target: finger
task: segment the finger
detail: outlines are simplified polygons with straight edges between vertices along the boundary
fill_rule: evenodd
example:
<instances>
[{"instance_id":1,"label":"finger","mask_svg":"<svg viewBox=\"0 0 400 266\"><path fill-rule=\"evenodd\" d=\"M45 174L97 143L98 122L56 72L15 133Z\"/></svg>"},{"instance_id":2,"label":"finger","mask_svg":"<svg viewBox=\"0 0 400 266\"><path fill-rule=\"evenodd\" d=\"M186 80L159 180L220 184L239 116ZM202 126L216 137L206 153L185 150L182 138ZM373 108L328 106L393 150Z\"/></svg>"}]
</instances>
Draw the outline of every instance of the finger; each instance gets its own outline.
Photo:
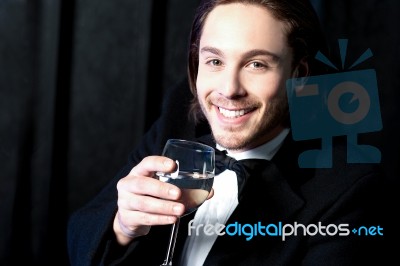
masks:
<instances>
[{"instance_id":1,"label":"finger","mask_svg":"<svg viewBox=\"0 0 400 266\"><path fill-rule=\"evenodd\" d=\"M176 167L176 163L171 159L163 156L148 156L144 158L143 159L143 160L131 170L130 174L140 176L151 176L156 172L160 171L161 172L172 172L174 171Z\"/></svg>"},{"instance_id":2,"label":"finger","mask_svg":"<svg viewBox=\"0 0 400 266\"><path fill-rule=\"evenodd\" d=\"M148 196L138 195L126 195L122 194L118 199L118 207L123 210L130 210L148 213L165 215L174 216L181 216L184 212L185 208L183 204L178 202L161 199ZM120 192L123 193L129 194L126 192Z\"/></svg>"},{"instance_id":3,"label":"finger","mask_svg":"<svg viewBox=\"0 0 400 266\"><path fill-rule=\"evenodd\" d=\"M214 195L214 190L212 187L207 198L207 200L213 197Z\"/></svg>"},{"instance_id":4,"label":"finger","mask_svg":"<svg viewBox=\"0 0 400 266\"><path fill-rule=\"evenodd\" d=\"M121 179L117 184L117 189L120 197L126 194L124 194L120 194L125 191L131 193L141 195L147 195L160 198L172 200L178 200L181 196L181 190L174 185L160 181L157 179L151 178L147 176L136 176L130 175ZM125 195L128 197L130 195L128 194Z\"/></svg>"},{"instance_id":5,"label":"finger","mask_svg":"<svg viewBox=\"0 0 400 266\"><path fill-rule=\"evenodd\" d=\"M129 229L132 232L144 226L163 225L175 223L177 220L177 216L169 215L164 215L134 211L129 211L119 210L120 216L120 222L124 224L124 227Z\"/></svg>"},{"instance_id":6,"label":"finger","mask_svg":"<svg viewBox=\"0 0 400 266\"><path fill-rule=\"evenodd\" d=\"M114 229L117 232L121 232L124 236L130 238L128 239L132 239L136 237L146 235L149 233L151 226L147 225L143 226L144 225L129 224L130 219L125 217L127 216L125 215L121 215L122 212L119 210L114 220ZM123 241L123 238L119 240ZM117 234L117 240L118 238L118 233Z\"/></svg>"}]
</instances>

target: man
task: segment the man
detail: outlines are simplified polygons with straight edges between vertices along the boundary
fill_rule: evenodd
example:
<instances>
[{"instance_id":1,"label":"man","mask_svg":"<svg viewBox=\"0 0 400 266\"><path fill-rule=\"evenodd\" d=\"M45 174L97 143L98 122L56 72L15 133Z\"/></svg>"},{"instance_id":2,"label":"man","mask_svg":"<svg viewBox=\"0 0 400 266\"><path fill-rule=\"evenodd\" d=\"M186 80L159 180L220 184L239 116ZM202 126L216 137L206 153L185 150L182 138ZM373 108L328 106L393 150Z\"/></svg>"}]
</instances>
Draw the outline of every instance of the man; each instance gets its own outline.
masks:
<instances>
[{"instance_id":1,"label":"man","mask_svg":"<svg viewBox=\"0 0 400 266\"><path fill-rule=\"evenodd\" d=\"M361 225L376 226L379 221L378 211L380 172L372 165L346 164L345 147L335 141L333 169L300 169L297 164L297 155L311 143L297 143L292 140L288 121L289 117L285 83L288 79L317 73L312 57L322 48L323 38L315 15L308 1L254 0L243 1L207 0L202 2L196 14L191 33L189 57L189 83L194 97L190 111L198 122L206 119L213 135L198 138L238 160L261 159L266 163L256 166L242 184L239 174L229 168L215 177L214 194L194 215L182 220L174 261L179 265L353 265L380 259L378 235L369 238L351 234L350 230ZM131 161L99 196L72 216L70 221L68 242L71 265L160 265L164 258L171 224L184 212L184 205L178 201L182 192L177 187L154 178L157 171L171 172L177 167L171 159L150 154L161 154L153 147L147 146L134 153ZM188 232L188 228L199 227L205 223L236 226L236 233L214 234ZM178 136L173 134L161 138L155 125L145 138L158 140ZM298 225L296 233L282 238L282 224L292 228ZM262 231L253 228L250 240L249 231L237 229L239 225L257 225Z\"/></svg>"}]
</instances>

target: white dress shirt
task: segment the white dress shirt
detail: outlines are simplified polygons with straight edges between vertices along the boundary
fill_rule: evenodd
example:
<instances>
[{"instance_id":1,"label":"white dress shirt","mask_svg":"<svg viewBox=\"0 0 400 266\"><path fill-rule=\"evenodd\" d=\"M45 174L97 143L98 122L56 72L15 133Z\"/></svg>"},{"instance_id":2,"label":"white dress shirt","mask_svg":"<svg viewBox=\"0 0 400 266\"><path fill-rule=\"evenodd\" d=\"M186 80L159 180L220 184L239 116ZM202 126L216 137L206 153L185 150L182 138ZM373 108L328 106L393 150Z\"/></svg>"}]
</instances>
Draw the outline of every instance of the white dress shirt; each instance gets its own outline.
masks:
<instances>
[{"instance_id":1,"label":"white dress shirt","mask_svg":"<svg viewBox=\"0 0 400 266\"><path fill-rule=\"evenodd\" d=\"M220 224L225 225L230 216L238 205L238 187L236 173L231 170L226 170L214 178L213 188L214 190L214 196L202 204L197 211L194 218L192 227L203 229L206 224L215 225ZM184 247L179 265L190 266L202 266L215 241L218 236L217 234L207 234L202 230L198 230L198 234L192 230L190 235L188 234ZM271 160L281 146L285 138L289 132L289 129L284 129L281 133L269 142L254 149L247 151L233 154L228 151L227 155L236 159L236 160L253 159L253 158ZM221 146L217 145L217 149L222 150ZM198 226L203 224L203 228Z\"/></svg>"}]
</instances>

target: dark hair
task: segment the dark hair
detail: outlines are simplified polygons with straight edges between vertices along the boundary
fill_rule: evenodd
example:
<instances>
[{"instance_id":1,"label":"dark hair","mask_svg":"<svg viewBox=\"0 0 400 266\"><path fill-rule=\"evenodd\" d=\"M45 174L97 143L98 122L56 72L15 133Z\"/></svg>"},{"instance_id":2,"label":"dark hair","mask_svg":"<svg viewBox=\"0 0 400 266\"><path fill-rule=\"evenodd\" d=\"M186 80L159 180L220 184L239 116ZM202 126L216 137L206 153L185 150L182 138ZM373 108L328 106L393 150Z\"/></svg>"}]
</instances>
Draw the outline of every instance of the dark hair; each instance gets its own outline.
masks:
<instances>
[{"instance_id":1,"label":"dark hair","mask_svg":"<svg viewBox=\"0 0 400 266\"><path fill-rule=\"evenodd\" d=\"M325 40L318 17L313 7L308 0L202 0L196 12L192 26L189 42L188 65L188 72L189 84L191 91L194 96L191 106L190 114L192 115L196 122L204 118L198 102L196 91L196 83L199 59L199 45L202 32L205 21L208 15L216 6L233 3L239 3L259 5L269 10L275 18L286 23L288 27L287 38L288 46L292 48L294 52L292 66L296 67L302 59L308 61L309 70L309 74L318 74L319 70L313 59L318 50L324 50L326 46Z\"/></svg>"}]
</instances>

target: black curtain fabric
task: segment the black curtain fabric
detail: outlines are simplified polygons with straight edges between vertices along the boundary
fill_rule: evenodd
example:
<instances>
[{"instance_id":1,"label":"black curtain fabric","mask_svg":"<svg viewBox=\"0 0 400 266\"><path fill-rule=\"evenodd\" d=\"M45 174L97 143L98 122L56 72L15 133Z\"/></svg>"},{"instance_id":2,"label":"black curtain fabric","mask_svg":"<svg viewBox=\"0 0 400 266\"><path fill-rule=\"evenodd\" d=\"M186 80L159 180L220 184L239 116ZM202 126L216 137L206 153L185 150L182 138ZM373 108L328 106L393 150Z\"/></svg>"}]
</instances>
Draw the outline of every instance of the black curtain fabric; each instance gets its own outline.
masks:
<instances>
[{"instance_id":1,"label":"black curtain fabric","mask_svg":"<svg viewBox=\"0 0 400 266\"><path fill-rule=\"evenodd\" d=\"M0 0L0 265L19 265L27 261L32 265L69 265L66 253L66 222L70 213L91 199L116 173L125 162L128 154L159 114L163 95L186 75L186 59L187 43L192 17L199 0L121 0L117 1L99 0ZM337 0L314 1L334 52L338 38L349 38L348 61L353 60L369 47L375 55L359 68L375 68L377 74L384 128L378 132L359 137L381 148L387 177L388 199L394 209L399 199L399 129L398 125L399 73L399 60L400 43L396 28L399 23L400 2L388 0ZM394 236L395 232L388 226L384 237Z\"/></svg>"},{"instance_id":2,"label":"black curtain fabric","mask_svg":"<svg viewBox=\"0 0 400 266\"><path fill-rule=\"evenodd\" d=\"M388 255L393 256L395 261L399 261L395 247L389 244L397 240L400 236L397 227L397 222L393 217L393 211L398 209L398 204L400 200L400 138L399 107L398 100L400 96L400 66L398 62L400 58L400 36L397 31L400 24L400 2L388 0L365 0L361 1L353 0L328 0L323 2L324 14L324 25L336 65L340 66L340 58L338 51L337 39L348 39L348 48L345 66L349 66L369 48L371 49L373 56L351 70L375 69L376 73L383 127L381 131L367 134L359 134L358 138L360 143L366 143L378 147L382 155L382 162L386 175L386 206L381 207L386 210L386 216L380 219L384 225L384 235L387 245Z\"/></svg>"},{"instance_id":3,"label":"black curtain fabric","mask_svg":"<svg viewBox=\"0 0 400 266\"><path fill-rule=\"evenodd\" d=\"M0 265L16 265L28 261L30 265L68 265L66 254L66 222L70 213L93 197L119 169L126 161L128 154L158 115L164 88L171 88L186 75L186 54L187 40L192 18L197 1L83 0L0 0L0 261ZM54 263L49 258L59 258Z\"/></svg>"}]
</instances>

